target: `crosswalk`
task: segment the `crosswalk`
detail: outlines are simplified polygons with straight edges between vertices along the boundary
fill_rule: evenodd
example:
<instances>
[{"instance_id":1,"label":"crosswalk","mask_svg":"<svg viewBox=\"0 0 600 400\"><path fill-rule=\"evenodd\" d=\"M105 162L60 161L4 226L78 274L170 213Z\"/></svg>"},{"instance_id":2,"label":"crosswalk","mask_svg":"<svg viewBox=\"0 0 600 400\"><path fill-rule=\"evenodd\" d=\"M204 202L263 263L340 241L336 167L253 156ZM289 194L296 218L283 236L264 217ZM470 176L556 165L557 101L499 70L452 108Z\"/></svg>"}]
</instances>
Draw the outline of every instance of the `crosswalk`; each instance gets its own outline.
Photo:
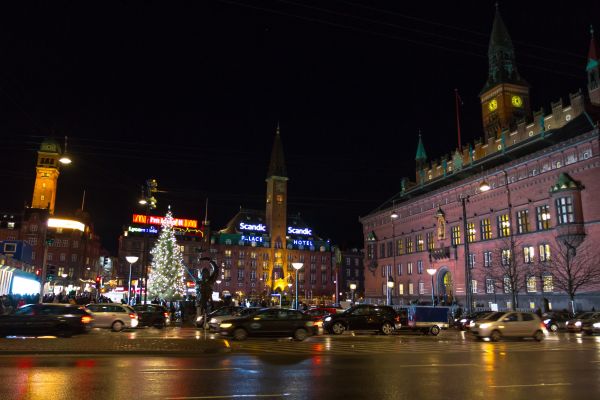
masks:
<instances>
[{"instance_id":1,"label":"crosswalk","mask_svg":"<svg viewBox=\"0 0 600 400\"><path fill-rule=\"evenodd\" d=\"M297 342L290 339L259 338L251 338L242 342L230 341L231 351L235 353L313 355L318 354L327 355L420 353L480 353L568 351L592 351L600 353L600 341L595 338L580 338L572 340L556 340L551 337L540 343L530 340L501 341L496 343L479 341L468 339L462 340L425 337L416 338L412 337L406 338L396 336L392 337L354 336L346 335L342 337L320 336L313 337L301 342Z\"/></svg>"}]
</instances>

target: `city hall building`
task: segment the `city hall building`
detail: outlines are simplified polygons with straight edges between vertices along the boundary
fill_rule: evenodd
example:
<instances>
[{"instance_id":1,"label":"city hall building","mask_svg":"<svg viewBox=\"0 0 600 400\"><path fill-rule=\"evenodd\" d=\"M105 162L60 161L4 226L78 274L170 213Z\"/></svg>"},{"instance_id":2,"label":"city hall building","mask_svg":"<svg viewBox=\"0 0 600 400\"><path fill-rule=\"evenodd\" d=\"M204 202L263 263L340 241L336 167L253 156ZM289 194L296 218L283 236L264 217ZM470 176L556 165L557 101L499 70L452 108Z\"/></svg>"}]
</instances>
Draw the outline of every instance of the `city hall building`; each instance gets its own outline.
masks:
<instances>
[{"instance_id":1,"label":"city hall building","mask_svg":"<svg viewBox=\"0 0 600 400\"><path fill-rule=\"evenodd\" d=\"M428 160L421 136L417 145L415 181L403 178L400 191L374 211L360 218L363 227L365 251L365 298L370 302L455 304L490 309L562 309L571 307L570 298L574 295L576 309L600 308L599 274L600 264L598 242L600 238L600 165L598 135L600 99L600 80L599 51L592 33L587 66L587 93L577 92L569 96L569 105L559 101L551 103L550 112L531 111L529 85L518 73L513 46L500 14L496 12L489 45L489 76L480 94L484 138L455 150L450 158Z\"/></svg>"}]
</instances>

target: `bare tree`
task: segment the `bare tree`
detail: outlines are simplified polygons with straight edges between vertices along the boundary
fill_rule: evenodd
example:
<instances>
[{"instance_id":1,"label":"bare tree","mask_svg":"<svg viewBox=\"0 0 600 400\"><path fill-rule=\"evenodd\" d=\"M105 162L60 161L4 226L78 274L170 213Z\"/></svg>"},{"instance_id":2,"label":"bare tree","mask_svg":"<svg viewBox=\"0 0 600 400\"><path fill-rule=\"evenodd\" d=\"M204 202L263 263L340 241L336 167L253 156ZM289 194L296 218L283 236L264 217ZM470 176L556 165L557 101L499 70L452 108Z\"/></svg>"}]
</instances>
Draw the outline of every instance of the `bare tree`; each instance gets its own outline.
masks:
<instances>
[{"instance_id":1,"label":"bare tree","mask_svg":"<svg viewBox=\"0 0 600 400\"><path fill-rule=\"evenodd\" d=\"M527 279L533 271L531 260L524 259L523 248L519 241L513 237L507 237L497 241L497 245L493 251L489 266L482 265L479 270L483 278L492 279L495 287L501 289L504 293L512 295L511 308L514 311L518 306L518 293L526 291Z\"/></svg>"},{"instance_id":2,"label":"bare tree","mask_svg":"<svg viewBox=\"0 0 600 400\"><path fill-rule=\"evenodd\" d=\"M557 240L550 248L549 255L538 258L539 261L536 266L539 274L543 277L545 275L552 275L552 285L560 291L564 292L569 296L571 308L571 312L575 313L575 298L577 293L584 289L587 289L600 284L600 248L592 244L590 240L586 240L580 245L576 247L572 245L567 241Z\"/></svg>"}]
</instances>

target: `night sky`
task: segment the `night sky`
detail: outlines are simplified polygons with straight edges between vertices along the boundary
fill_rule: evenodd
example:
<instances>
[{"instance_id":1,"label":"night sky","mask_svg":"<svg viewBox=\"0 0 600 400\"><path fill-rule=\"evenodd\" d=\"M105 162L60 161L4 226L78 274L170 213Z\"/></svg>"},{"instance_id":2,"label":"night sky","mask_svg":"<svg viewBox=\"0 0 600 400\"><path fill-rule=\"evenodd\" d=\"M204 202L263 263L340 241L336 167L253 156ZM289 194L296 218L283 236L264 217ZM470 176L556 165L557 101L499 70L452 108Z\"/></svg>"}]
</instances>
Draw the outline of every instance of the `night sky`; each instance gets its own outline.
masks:
<instances>
[{"instance_id":1,"label":"night sky","mask_svg":"<svg viewBox=\"0 0 600 400\"><path fill-rule=\"evenodd\" d=\"M417 2L352 0L346 1L223 0L219 1L116 1L112 2L40 1L3 2L0 6L0 127L3 159L0 211L18 211L31 202L37 149L44 136L69 137L68 151L75 161L59 177L57 213L78 209L85 189L85 209L90 212L105 247L114 252L121 229L139 209L137 203L144 180L155 177L159 184L157 215L164 213L170 203L176 216L203 219L205 200L209 198L209 217L214 228L222 228L240 207L264 209L266 174L277 121L280 125L289 178L289 213L300 213L317 234L344 246L362 246L360 218L400 190L400 178L407 176L414 180L414 157L420 129L430 161L456 148L455 87L462 97L463 144L482 136L479 95L487 77L487 48L494 15L494 1ZM600 2L504 1L499 8L515 45L519 72L530 83L534 111L584 87L590 23L600 28Z\"/></svg>"}]
</instances>

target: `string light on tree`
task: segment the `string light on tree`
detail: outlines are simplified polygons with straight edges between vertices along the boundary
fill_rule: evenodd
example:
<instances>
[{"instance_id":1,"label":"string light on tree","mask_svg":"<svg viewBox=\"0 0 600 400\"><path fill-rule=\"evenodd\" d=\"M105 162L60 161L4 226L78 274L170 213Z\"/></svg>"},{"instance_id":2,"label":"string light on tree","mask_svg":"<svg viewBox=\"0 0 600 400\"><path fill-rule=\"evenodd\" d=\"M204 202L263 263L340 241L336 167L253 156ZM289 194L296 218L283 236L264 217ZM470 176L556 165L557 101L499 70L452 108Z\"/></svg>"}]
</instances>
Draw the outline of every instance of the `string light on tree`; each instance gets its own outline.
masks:
<instances>
[{"instance_id":1,"label":"string light on tree","mask_svg":"<svg viewBox=\"0 0 600 400\"><path fill-rule=\"evenodd\" d=\"M148 290L149 294L152 298L157 297L164 300L177 300L183 298L185 291L185 267L179 245L178 246L173 228L174 223L172 213L169 206L169 210L163 220L161 232L155 246L151 251L152 258L151 271L149 275L148 286Z\"/></svg>"}]
</instances>

